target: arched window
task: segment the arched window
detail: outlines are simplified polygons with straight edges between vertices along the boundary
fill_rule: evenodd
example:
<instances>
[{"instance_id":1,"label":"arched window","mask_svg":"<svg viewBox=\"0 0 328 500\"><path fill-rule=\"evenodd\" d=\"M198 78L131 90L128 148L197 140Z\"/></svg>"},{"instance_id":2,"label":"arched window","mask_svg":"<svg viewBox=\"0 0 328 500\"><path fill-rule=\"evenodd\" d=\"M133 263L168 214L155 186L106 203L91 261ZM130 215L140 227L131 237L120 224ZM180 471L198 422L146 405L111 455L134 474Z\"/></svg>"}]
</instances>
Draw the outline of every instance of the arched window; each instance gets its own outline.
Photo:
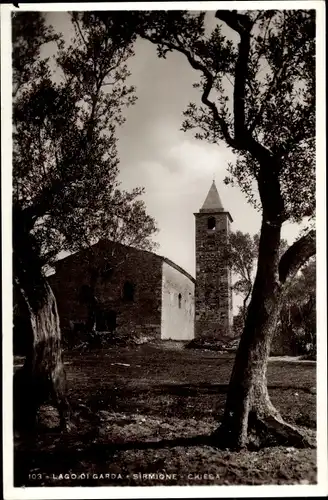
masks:
<instances>
[{"instance_id":1,"label":"arched window","mask_svg":"<svg viewBox=\"0 0 328 500\"><path fill-rule=\"evenodd\" d=\"M128 281L127 280L124 284L123 289L123 298L126 302L127 301L133 302L134 300L135 286L132 282Z\"/></svg>"},{"instance_id":2,"label":"arched window","mask_svg":"<svg viewBox=\"0 0 328 500\"><path fill-rule=\"evenodd\" d=\"M216 226L216 221L215 217L209 217L207 222L208 224L208 229L211 230L215 230Z\"/></svg>"},{"instance_id":3,"label":"arched window","mask_svg":"<svg viewBox=\"0 0 328 500\"><path fill-rule=\"evenodd\" d=\"M181 308L181 306L182 296L180 292L178 295L178 304L180 310Z\"/></svg>"}]
</instances>

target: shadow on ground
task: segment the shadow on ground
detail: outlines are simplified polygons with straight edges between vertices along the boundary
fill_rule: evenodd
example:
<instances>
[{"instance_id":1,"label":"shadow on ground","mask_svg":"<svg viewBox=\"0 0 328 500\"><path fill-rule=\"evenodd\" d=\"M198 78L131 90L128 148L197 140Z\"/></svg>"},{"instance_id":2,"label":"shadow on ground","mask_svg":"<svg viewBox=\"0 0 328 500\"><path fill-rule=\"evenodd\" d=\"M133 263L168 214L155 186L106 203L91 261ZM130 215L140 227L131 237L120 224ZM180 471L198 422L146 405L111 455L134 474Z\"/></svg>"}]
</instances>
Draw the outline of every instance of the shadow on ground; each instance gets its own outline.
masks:
<instances>
[{"instance_id":1,"label":"shadow on ground","mask_svg":"<svg viewBox=\"0 0 328 500\"><path fill-rule=\"evenodd\" d=\"M233 360L233 356L189 351L167 351L141 349L116 349L82 355L75 353L66 353L69 394L75 427L69 435L51 431L40 431L24 440L15 440L15 486L68 486L143 485L164 484L156 480L143 479L142 474L166 470L178 476L168 484L294 484L302 481L313 483L316 479L316 454L314 450L298 450L280 447L264 449L258 452L231 452L217 449L211 445L210 435L216 429L223 412ZM311 389L315 384L315 366L276 362L269 366L268 375L270 397L287 421L315 429L315 395ZM111 478L100 478L100 474L112 474ZM72 476L81 474L86 476L79 479ZM211 479L205 477L206 473L214 475Z\"/></svg>"}]
</instances>

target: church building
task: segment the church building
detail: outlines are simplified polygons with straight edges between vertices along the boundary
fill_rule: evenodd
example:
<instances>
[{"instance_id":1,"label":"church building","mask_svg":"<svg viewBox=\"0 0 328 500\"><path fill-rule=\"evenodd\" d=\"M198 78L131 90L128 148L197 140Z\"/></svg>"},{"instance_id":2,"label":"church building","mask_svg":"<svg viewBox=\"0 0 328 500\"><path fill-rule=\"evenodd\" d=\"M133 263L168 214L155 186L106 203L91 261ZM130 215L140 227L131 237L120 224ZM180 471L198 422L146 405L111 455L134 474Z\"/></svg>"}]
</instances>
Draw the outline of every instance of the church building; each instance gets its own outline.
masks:
<instances>
[{"instance_id":1,"label":"church building","mask_svg":"<svg viewBox=\"0 0 328 500\"><path fill-rule=\"evenodd\" d=\"M194 339L194 297L195 281L193 277L169 259L148 251L140 250L106 240L102 240L93 246L58 261L55 265L56 273L48 278L56 297L63 335L69 335L71 331L80 331L90 320L90 306L93 310L95 331L112 333L114 330L123 335L141 336L149 341L162 339L167 340L172 339L185 341Z\"/></svg>"},{"instance_id":2,"label":"church building","mask_svg":"<svg viewBox=\"0 0 328 500\"><path fill-rule=\"evenodd\" d=\"M102 240L91 247L57 261L55 265L55 273L48 278L57 300L58 308L63 334L67 335L86 326L90 318L90 299L95 301L94 324L96 331L111 332L116 330L128 335L132 333L145 337L149 340L166 340L189 341L196 337L220 338L229 336L232 332L232 306L231 271L225 259L225 255L232 219L230 213L224 210L214 181L201 209L195 214L196 252L196 281L190 274L170 260L151 252L140 250L106 240Z\"/></svg>"}]
</instances>

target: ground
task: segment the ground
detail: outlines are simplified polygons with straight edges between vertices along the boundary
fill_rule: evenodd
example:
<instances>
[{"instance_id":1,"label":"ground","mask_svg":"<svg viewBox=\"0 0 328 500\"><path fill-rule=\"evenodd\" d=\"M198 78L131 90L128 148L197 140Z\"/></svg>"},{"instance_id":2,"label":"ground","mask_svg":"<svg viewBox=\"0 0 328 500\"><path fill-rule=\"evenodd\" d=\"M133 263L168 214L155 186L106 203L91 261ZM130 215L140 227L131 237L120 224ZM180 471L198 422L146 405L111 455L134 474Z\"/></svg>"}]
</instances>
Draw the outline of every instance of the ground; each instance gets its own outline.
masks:
<instances>
[{"instance_id":1,"label":"ground","mask_svg":"<svg viewBox=\"0 0 328 500\"><path fill-rule=\"evenodd\" d=\"M69 398L72 408L73 430L68 434L62 434L57 430L42 429L41 425L55 426L58 422L54 410L47 405L42 409L37 435L31 436L28 442L19 439L15 440L15 486L47 486L151 485L258 484L314 484L316 480L316 449L266 448L256 452L219 450L211 446L207 437L216 427L223 411L234 354L151 346L141 346L132 348L114 348L89 353L65 352L65 359L68 381ZM315 400L316 367L314 362L276 360L269 363L268 375L270 398L288 421L306 428L309 435L314 440L316 423Z\"/></svg>"}]
</instances>

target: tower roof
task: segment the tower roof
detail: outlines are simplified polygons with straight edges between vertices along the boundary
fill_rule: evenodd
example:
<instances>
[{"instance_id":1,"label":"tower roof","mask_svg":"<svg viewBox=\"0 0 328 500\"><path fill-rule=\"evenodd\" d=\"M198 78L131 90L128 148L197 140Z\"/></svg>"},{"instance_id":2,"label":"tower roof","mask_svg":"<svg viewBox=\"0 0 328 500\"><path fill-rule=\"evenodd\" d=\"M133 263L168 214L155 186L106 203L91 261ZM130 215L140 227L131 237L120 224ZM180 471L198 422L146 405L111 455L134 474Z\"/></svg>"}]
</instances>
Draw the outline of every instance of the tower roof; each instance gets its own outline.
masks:
<instances>
[{"instance_id":1,"label":"tower roof","mask_svg":"<svg viewBox=\"0 0 328 500\"><path fill-rule=\"evenodd\" d=\"M200 210L202 212L215 212L224 211L224 209L218 192L215 183L214 179L206 198L202 207Z\"/></svg>"}]
</instances>

